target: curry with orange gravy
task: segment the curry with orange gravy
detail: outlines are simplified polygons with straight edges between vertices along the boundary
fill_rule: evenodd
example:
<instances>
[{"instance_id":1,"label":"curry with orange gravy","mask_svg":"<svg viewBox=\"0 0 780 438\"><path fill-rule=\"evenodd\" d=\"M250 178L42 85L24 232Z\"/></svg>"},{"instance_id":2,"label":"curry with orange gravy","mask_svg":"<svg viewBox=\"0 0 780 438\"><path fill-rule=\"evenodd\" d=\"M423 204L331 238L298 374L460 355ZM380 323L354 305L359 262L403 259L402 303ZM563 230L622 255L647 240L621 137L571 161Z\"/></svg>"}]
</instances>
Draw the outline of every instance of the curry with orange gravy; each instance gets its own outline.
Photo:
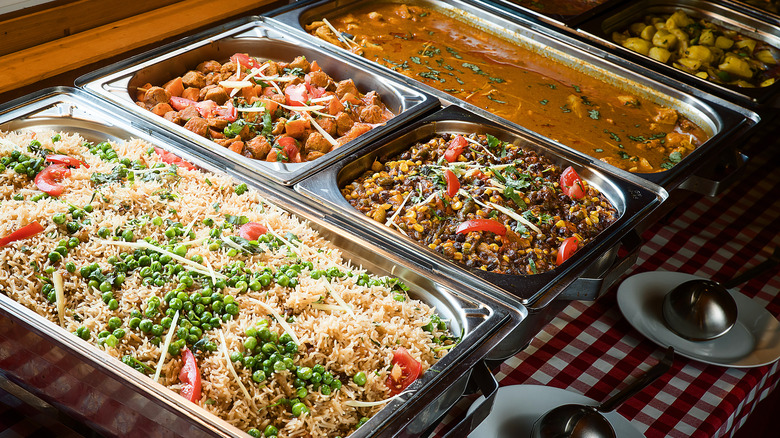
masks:
<instances>
[{"instance_id":1,"label":"curry with orange gravy","mask_svg":"<svg viewBox=\"0 0 780 438\"><path fill-rule=\"evenodd\" d=\"M376 3L324 21L315 21L306 26L306 30L323 39L352 51L414 79L612 165L632 172L651 173L671 168L709 138L706 132L674 109L664 107L635 95L431 8L393 3Z\"/></svg>"}]
</instances>

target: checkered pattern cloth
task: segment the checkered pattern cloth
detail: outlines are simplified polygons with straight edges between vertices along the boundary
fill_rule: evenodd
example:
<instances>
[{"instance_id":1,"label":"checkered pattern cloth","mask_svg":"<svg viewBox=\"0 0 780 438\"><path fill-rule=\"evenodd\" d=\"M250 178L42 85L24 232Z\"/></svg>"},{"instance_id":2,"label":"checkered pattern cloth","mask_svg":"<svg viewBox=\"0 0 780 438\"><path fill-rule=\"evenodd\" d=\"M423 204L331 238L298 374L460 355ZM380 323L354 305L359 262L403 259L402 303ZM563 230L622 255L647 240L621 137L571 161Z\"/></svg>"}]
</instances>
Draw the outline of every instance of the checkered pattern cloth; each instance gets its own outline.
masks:
<instances>
[{"instance_id":1,"label":"checkered pattern cloth","mask_svg":"<svg viewBox=\"0 0 780 438\"><path fill-rule=\"evenodd\" d=\"M684 272L723 281L767 258L780 243L780 170L775 151L749 163L745 178L716 198L695 197L683 203L642 235L646 243L640 250L637 263L626 275L655 270ZM664 350L634 329L621 313L617 304L616 286L594 302L574 301L536 336L528 348L502 363L495 374L501 386L521 384L547 385L575 392L599 401L606 400L650 368L663 356ZM741 369L703 364L677 355L671 371L616 409L647 437L731 437L753 410L778 385L778 363L754 368ZM777 318L780 313L780 276L776 269L739 286L740 291L760 303ZM459 403L437 429L435 435L443 433L472 401L473 397Z\"/></svg>"}]
</instances>

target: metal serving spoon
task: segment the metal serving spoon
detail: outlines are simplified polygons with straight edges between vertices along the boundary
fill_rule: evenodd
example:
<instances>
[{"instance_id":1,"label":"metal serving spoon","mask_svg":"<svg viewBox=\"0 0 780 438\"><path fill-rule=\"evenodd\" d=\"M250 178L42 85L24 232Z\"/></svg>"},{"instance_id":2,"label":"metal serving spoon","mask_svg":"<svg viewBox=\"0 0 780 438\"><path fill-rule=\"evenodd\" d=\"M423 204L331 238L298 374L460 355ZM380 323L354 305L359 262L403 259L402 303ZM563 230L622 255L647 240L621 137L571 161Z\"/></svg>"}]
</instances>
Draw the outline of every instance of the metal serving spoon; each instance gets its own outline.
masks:
<instances>
[{"instance_id":1,"label":"metal serving spoon","mask_svg":"<svg viewBox=\"0 0 780 438\"><path fill-rule=\"evenodd\" d=\"M557 407L547 412L534 423L531 434L531 438L615 438L616 434L610 423L602 414L610 412L646 387L670 369L673 362L674 352L673 347L668 347L663 358L646 373L607 401L596 407L576 404L568 404Z\"/></svg>"},{"instance_id":2,"label":"metal serving spoon","mask_svg":"<svg viewBox=\"0 0 780 438\"><path fill-rule=\"evenodd\" d=\"M664 298L662 311L664 319L669 328L681 337L693 341L702 341L714 339L727 333L736 322L738 314L736 303L728 290L755 277L776 266L780 261L780 247L777 247L768 259L741 274L729 281L721 284L711 280L697 279L685 282L672 289Z\"/></svg>"}]
</instances>

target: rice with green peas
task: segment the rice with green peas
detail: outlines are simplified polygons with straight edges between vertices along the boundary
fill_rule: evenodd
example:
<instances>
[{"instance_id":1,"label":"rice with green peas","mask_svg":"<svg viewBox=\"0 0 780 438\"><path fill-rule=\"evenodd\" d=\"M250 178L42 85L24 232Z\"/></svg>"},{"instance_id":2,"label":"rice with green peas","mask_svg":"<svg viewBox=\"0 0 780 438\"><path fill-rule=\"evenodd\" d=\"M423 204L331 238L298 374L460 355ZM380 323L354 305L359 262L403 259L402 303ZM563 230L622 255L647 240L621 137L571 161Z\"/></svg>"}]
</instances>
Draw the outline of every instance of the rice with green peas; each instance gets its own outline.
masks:
<instances>
[{"instance_id":1,"label":"rice with green peas","mask_svg":"<svg viewBox=\"0 0 780 438\"><path fill-rule=\"evenodd\" d=\"M409 298L403 284L394 279L371 276L342 259L340 252L301 221L267 202L256 192L224 176L164 163L151 146L139 140L96 144L67 133L19 131L0 134L0 237L38 221L44 231L0 248L0 291L52 321L99 349L153 378L170 331L170 339L157 381L178 393L188 385L179 379L185 348L193 352L203 384L198 405L254 436L305 437L346 436L383 406L353 407L352 401L380 401L392 395L387 385L395 351L403 346L425 371L455 343L429 305ZM59 182L65 189L57 198L40 191L33 178L50 163L42 159L47 153L71 156L89 165L70 169L70 175ZM248 221L262 224L269 230L252 241L239 237L239 228ZM62 300L58 303L57 277L62 279Z\"/></svg>"}]
</instances>

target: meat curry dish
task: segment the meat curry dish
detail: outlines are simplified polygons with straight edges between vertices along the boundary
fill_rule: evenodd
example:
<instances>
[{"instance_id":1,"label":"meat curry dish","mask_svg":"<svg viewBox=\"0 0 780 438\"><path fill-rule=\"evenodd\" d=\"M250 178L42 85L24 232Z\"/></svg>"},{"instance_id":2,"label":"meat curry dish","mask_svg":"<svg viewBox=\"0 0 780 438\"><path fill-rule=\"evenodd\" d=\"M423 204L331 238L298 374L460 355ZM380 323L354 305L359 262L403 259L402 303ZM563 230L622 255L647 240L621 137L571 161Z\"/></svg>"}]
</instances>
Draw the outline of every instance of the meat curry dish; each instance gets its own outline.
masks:
<instances>
[{"instance_id":1,"label":"meat curry dish","mask_svg":"<svg viewBox=\"0 0 780 438\"><path fill-rule=\"evenodd\" d=\"M709 138L704 130L672 108L667 108L614 86L433 9L389 3L379 3L355 9L344 15L310 23L305 29L317 36L453 96L619 168L638 173L653 173L671 168Z\"/></svg>"},{"instance_id":2,"label":"meat curry dish","mask_svg":"<svg viewBox=\"0 0 780 438\"><path fill-rule=\"evenodd\" d=\"M136 104L164 118L241 155L258 160L277 162L297 163L315 160L389 120L395 115L388 110L376 91L360 92L352 79L337 81L319 67L316 60L308 60L302 55L288 63L258 59L243 53L236 53L224 64L214 60L203 61L196 68L161 85L146 84L138 89L135 98Z\"/></svg>"}]
</instances>

